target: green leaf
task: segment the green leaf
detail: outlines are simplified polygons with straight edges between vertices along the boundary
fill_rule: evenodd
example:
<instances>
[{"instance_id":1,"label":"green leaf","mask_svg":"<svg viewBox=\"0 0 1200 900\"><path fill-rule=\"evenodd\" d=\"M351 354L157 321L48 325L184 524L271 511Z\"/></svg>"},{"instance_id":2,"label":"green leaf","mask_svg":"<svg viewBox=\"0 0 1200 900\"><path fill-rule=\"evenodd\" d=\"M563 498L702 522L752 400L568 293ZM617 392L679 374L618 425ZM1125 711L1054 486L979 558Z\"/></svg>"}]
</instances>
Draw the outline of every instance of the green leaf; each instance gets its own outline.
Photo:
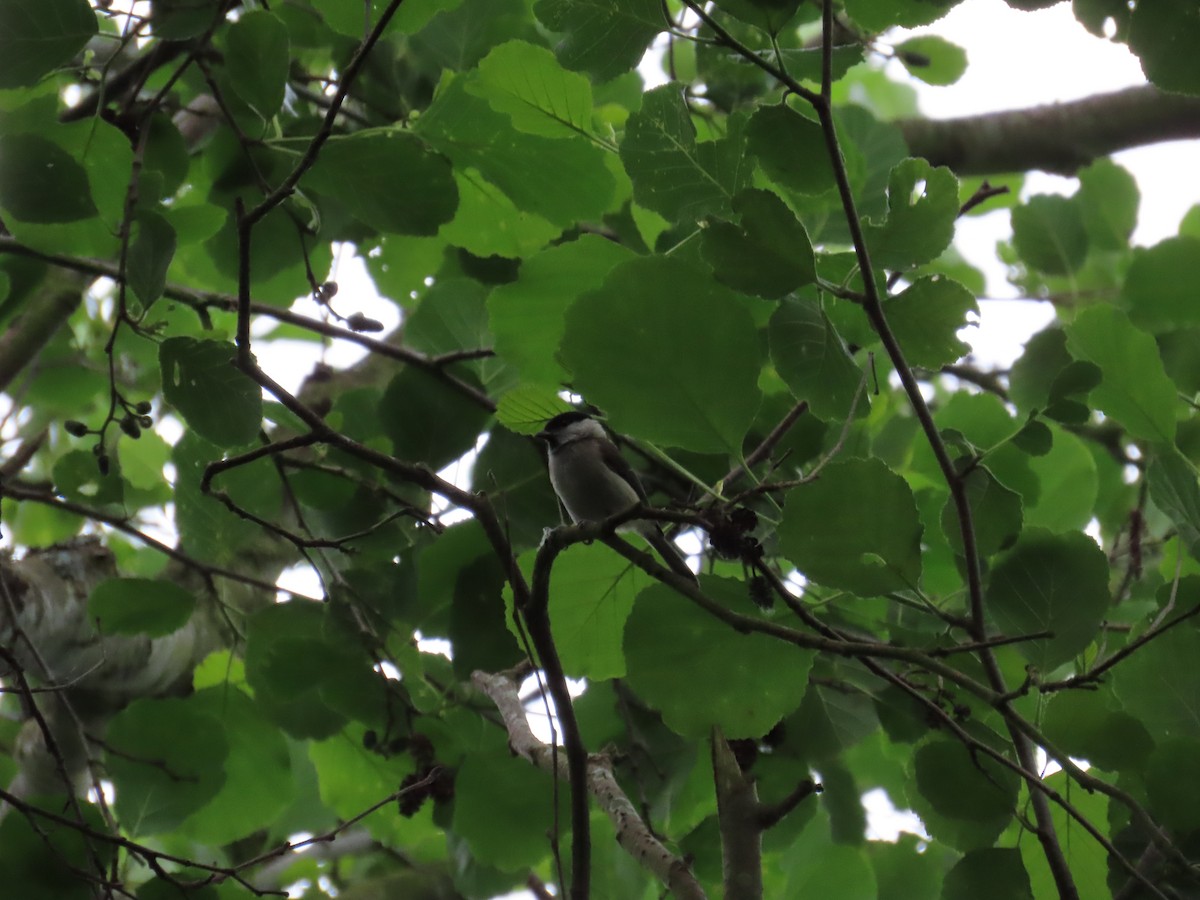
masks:
<instances>
[{"instance_id":1,"label":"green leaf","mask_svg":"<svg viewBox=\"0 0 1200 900\"><path fill-rule=\"evenodd\" d=\"M1175 525L1180 539L1194 559L1200 560L1200 486L1197 482L1197 472L1190 462L1173 448L1162 448L1156 453L1149 466L1146 477L1150 495L1155 504Z\"/></svg>"},{"instance_id":2,"label":"green leaf","mask_svg":"<svg viewBox=\"0 0 1200 900\"><path fill-rule=\"evenodd\" d=\"M1089 242L1099 250L1121 252L1128 248L1129 240L1136 226L1140 195L1136 181L1129 171L1106 158L1100 158L1079 172L1080 188L1078 197Z\"/></svg>"},{"instance_id":3,"label":"green leaf","mask_svg":"<svg viewBox=\"0 0 1200 900\"><path fill-rule=\"evenodd\" d=\"M665 585L655 584L640 593L625 627L626 680L643 699L661 713L668 727L685 737L706 739L715 725L729 738L759 738L800 704L813 653L759 633L738 633ZM705 576L701 581L706 593L723 605L736 609L748 609L745 586L739 581Z\"/></svg>"},{"instance_id":4,"label":"green leaf","mask_svg":"<svg viewBox=\"0 0 1200 900\"><path fill-rule=\"evenodd\" d=\"M142 211L137 215L134 238L130 244L126 272L129 284L144 308L148 307L161 296L165 287L167 273L176 250L176 231L166 219L154 212Z\"/></svg>"},{"instance_id":5,"label":"green leaf","mask_svg":"<svg viewBox=\"0 0 1200 900\"><path fill-rule=\"evenodd\" d=\"M1179 326L1200 324L1200 312L1192 287L1200 281L1200 237L1180 236L1167 239L1149 248L1136 248L1121 293L1121 298L1135 324L1153 332L1166 331Z\"/></svg>"},{"instance_id":6,"label":"green leaf","mask_svg":"<svg viewBox=\"0 0 1200 900\"><path fill-rule=\"evenodd\" d=\"M923 35L903 41L894 48L897 58L913 76L931 85L944 86L956 83L967 70L967 54L963 48L937 35Z\"/></svg>"},{"instance_id":7,"label":"green leaf","mask_svg":"<svg viewBox=\"0 0 1200 900\"><path fill-rule=\"evenodd\" d=\"M1040 490L1037 502L1025 511L1026 525L1039 526L1055 532L1064 532L1084 529L1093 516L1099 488L1096 463L1086 444L1074 434L1057 426L1051 426L1049 432L1054 438L1048 452L1031 459L1030 465L1039 482Z\"/></svg>"},{"instance_id":8,"label":"green leaf","mask_svg":"<svg viewBox=\"0 0 1200 900\"><path fill-rule=\"evenodd\" d=\"M1120 708L1110 689L1103 687L1092 691L1064 691L1056 693L1047 705L1042 726L1047 737L1061 749L1078 758L1085 758L1095 766L1112 771L1142 767L1155 743L1141 722Z\"/></svg>"},{"instance_id":9,"label":"green leaf","mask_svg":"<svg viewBox=\"0 0 1200 900\"><path fill-rule=\"evenodd\" d=\"M0 825L0 845L5 848L0 857L0 878L4 884L20 886L22 900L88 900L95 895L94 885L96 868L104 870L115 863L116 845L110 842L97 842L88 838L88 833L103 833L107 824L96 804L78 803L78 812L72 821L59 823L60 811L70 801L64 796L35 797L30 815L8 815ZM51 816L38 815L35 810L51 811Z\"/></svg>"},{"instance_id":10,"label":"green leaf","mask_svg":"<svg viewBox=\"0 0 1200 900\"><path fill-rule=\"evenodd\" d=\"M913 496L906 482L877 459L848 459L829 464L816 480L789 490L778 532L781 550L809 580L834 588L839 588L866 597L917 587L921 572L921 526Z\"/></svg>"},{"instance_id":11,"label":"green leaf","mask_svg":"<svg viewBox=\"0 0 1200 900\"><path fill-rule=\"evenodd\" d=\"M577 296L600 286L612 267L631 258L631 252L621 245L598 236L584 234L574 241L550 247L529 259L522 266L517 281L494 288L486 302L496 353L519 372L523 380L557 388L569 378L555 356L565 328L566 312Z\"/></svg>"},{"instance_id":12,"label":"green leaf","mask_svg":"<svg viewBox=\"0 0 1200 900\"><path fill-rule=\"evenodd\" d=\"M1010 393L1018 408L1026 414L1044 409L1051 398L1051 387L1060 372L1073 362L1066 348L1066 335L1061 326L1054 324L1033 335L1024 346L1024 351L1014 364L1010 376Z\"/></svg>"},{"instance_id":13,"label":"green leaf","mask_svg":"<svg viewBox=\"0 0 1200 900\"><path fill-rule=\"evenodd\" d=\"M1086 534L1077 532L1055 535L1040 529L1026 529L1016 546L996 564L990 575L986 597L986 609L1003 634L1014 637L1048 631L1054 636L1021 642L1016 646L1024 657L1046 674L1090 645L1110 607L1107 559L1102 549Z\"/></svg>"},{"instance_id":14,"label":"green leaf","mask_svg":"<svg viewBox=\"0 0 1200 900\"><path fill-rule=\"evenodd\" d=\"M837 188L823 132L819 124L797 113L784 104L761 106L750 119L746 131L749 150L757 159L764 172L778 184L802 194L811 195L822 194Z\"/></svg>"},{"instance_id":15,"label":"green leaf","mask_svg":"<svg viewBox=\"0 0 1200 900\"><path fill-rule=\"evenodd\" d=\"M534 14L548 30L564 34L555 52L566 68L589 73L599 83L637 67L652 40L664 28L660 0L616 0L598 4L590 0L539 0L534 6Z\"/></svg>"},{"instance_id":16,"label":"green leaf","mask_svg":"<svg viewBox=\"0 0 1200 900\"><path fill-rule=\"evenodd\" d=\"M961 0L848 0L845 11L860 25L869 32L878 33L894 26L915 27L931 23L944 15Z\"/></svg>"},{"instance_id":17,"label":"green leaf","mask_svg":"<svg viewBox=\"0 0 1200 900\"><path fill-rule=\"evenodd\" d=\"M554 788L548 775L509 752L470 753L456 772L454 784L454 805L452 827L469 845L473 856L480 861L507 871L526 870L534 866L548 854L550 848L545 836L555 827ZM560 801L565 801L565 791L556 792Z\"/></svg>"},{"instance_id":18,"label":"green leaf","mask_svg":"<svg viewBox=\"0 0 1200 900\"><path fill-rule=\"evenodd\" d=\"M1174 736L1200 739L1200 710L1193 699L1200 695L1200 667L1195 666L1195 660L1200 657L1200 631L1195 628L1193 620L1158 635L1153 642L1155 653L1136 652L1113 671L1114 689L1126 711L1137 717L1156 740ZM1195 604L1200 581L1194 576L1187 576L1180 583L1179 592L1185 596L1190 606Z\"/></svg>"},{"instance_id":19,"label":"green leaf","mask_svg":"<svg viewBox=\"0 0 1200 900\"><path fill-rule=\"evenodd\" d=\"M1111 900L1113 892L1109 878L1111 857L1108 852L1084 827L1080 822L1058 804L1054 802L1051 806L1051 818L1067 865L1080 897L1098 900ZM1113 822L1109 798L1099 791L1088 792L1076 790L1076 782L1061 771L1045 777L1046 784L1061 796L1070 796L1072 809L1093 825ZM1019 840L1019 846L1035 899L1058 894L1058 881L1048 862L1040 842Z\"/></svg>"},{"instance_id":20,"label":"green leaf","mask_svg":"<svg viewBox=\"0 0 1200 900\"><path fill-rule=\"evenodd\" d=\"M1000 484L985 466L979 465L971 469L965 480L968 503L971 509L976 547L979 554L986 557L1010 546L1020 533L1023 522L1022 501L1020 495ZM964 553L963 538L954 498L948 497L941 513L941 528L951 548L960 555Z\"/></svg>"},{"instance_id":21,"label":"green leaf","mask_svg":"<svg viewBox=\"0 0 1200 900\"><path fill-rule=\"evenodd\" d=\"M219 7L212 4L193 0L156 0L154 11L154 34L162 40L183 40L198 36L217 23L214 20L220 12Z\"/></svg>"},{"instance_id":22,"label":"green leaf","mask_svg":"<svg viewBox=\"0 0 1200 900\"><path fill-rule=\"evenodd\" d=\"M92 589L88 602L88 614L98 621L99 629L106 634L144 634L154 637L172 634L188 621L196 604L195 597L188 591L171 582L137 578L114 578L105 580Z\"/></svg>"},{"instance_id":23,"label":"green leaf","mask_svg":"<svg viewBox=\"0 0 1200 900\"><path fill-rule=\"evenodd\" d=\"M586 138L556 139L517 131L507 116L492 109L487 101L467 91L472 76L464 75L442 84L438 94L418 120L413 130L453 162L457 174L468 176L472 169L504 193L520 211L540 216L562 229L578 221L598 217L608 209L615 192L615 180L606 163L604 152Z\"/></svg>"},{"instance_id":24,"label":"green leaf","mask_svg":"<svg viewBox=\"0 0 1200 900\"><path fill-rule=\"evenodd\" d=\"M718 0L715 6L746 23L757 27L775 36L795 16L800 4L800 0ZM789 72L793 77L797 77L795 72L789 68Z\"/></svg>"},{"instance_id":25,"label":"green leaf","mask_svg":"<svg viewBox=\"0 0 1200 900\"><path fill-rule=\"evenodd\" d=\"M5 162L0 168L0 206L13 218L25 222L42 224L71 222L97 215L97 209L93 200L86 171L72 156L61 147L36 134L0 134L0 156Z\"/></svg>"},{"instance_id":26,"label":"green leaf","mask_svg":"<svg viewBox=\"0 0 1200 900\"><path fill-rule=\"evenodd\" d=\"M1020 778L1009 769L982 753L972 753L958 741L943 737L933 737L917 748L912 759L913 775L921 797L936 813L949 819L984 824L1007 821L1016 803L1020 785Z\"/></svg>"},{"instance_id":27,"label":"green leaf","mask_svg":"<svg viewBox=\"0 0 1200 900\"><path fill-rule=\"evenodd\" d=\"M488 411L468 398L460 391L430 373L408 365L390 380L378 406L379 421L383 431L392 441L394 456L411 463L423 463L436 471L473 449L488 419ZM474 380L460 370L452 373L469 384Z\"/></svg>"},{"instance_id":28,"label":"green leaf","mask_svg":"<svg viewBox=\"0 0 1200 900\"><path fill-rule=\"evenodd\" d=\"M1024 204L1013 209L1011 216L1014 246L1021 259L1032 268L1049 275L1068 275L1077 271L1082 265L1088 253L1088 236L1079 199L1052 195L1034 195Z\"/></svg>"},{"instance_id":29,"label":"green leaf","mask_svg":"<svg viewBox=\"0 0 1200 900\"><path fill-rule=\"evenodd\" d=\"M191 161L186 143L179 130L165 113L159 113L150 118L147 132L143 166L144 172L156 172L163 178L162 196L166 197L173 196L189 173Z\"/></svg>"},{"instance_id":30,"label":"green leaf","mask_svg":"<svg viewBox=\"0 0 1200 900\"><path fill-rule=\"evenodd\" d=\"M488 348L492 340L487 327L485 301L488 294L487 287L477 280L456 276L437 279L414 310L407 315L405 322L405 343L413 349L432 356L468 349ZM493 361L480 361L473 365L478 366L484 363L494 369L497 364Z\"/></svg>"},{"instance_id":31,"label":"green leaf","mask_svg":"<svg viewBox=\"0 0 1200 900\"><path fill-rule=\"evenodd\" d=\"M877 730L880 724L872 700L864 694L828 687L824 675L836 678L842 674L840 670L819 660L810 685L798 710L783 722L782 730L786 738L780 750L792 753L825 773L843 753ZM861 791L854 791L855 802L861 810Z\"/></svg>"},{"instance_id":32,"label":"green leaf","mask_svg":"<svg viewBox=\"0 0 1200 900\"><path fill-rule=\"evenodd\" d=\"M1178 834L1189 834L1200 828L1200 781L1184 776L1194 764L1194 760L1200 757L1200 739L1175 737L1159 743L1149 757L1146 768L1146 788L1150 803L1150 811L1157 821Z\"/></svg>"},{"instance_id":33,"label":"green leaf","mask_svg":"<svg viewBox=\"0 0 1200 900\"><path fill-rule=\"evenodd\" d=\"M780 304L770 321L768 332L772 362L780 375L797 398L807 400L814 415L826 420L841 421L848 417L856 394L860 393L860 415L870 407L863 382L864 376L847 351L842 340L817 301L786 298Z\"/></svg>"},{"instance_id":34,"label":"green leaf","mask_svg":"<svg viewBox=\"0 0 1200 900\"><path fill-rule=\"evenodd\" d=\"M742 299L685 263L667 257L639 257L613 267L601 287L582 295L569 310L559 358L574 375L573 387L608 414L613 427L663 445L705 452L736 452L761 402L757 380L763 358L753 320Z\"/></svg>"},{"instance_id":35,"label":"green leaf","mask_svg":"<svg viewBox=\"0 0 1200 900\"><path fill-rule=\"evenodd\" d=\"M552 572L549 611L556 646L567 674L572 678L584 677L596 681L623 677L627 671L621 645L623 633L636 596L651 582L650 577L601 544L572 546L557 558ZM522 558L522 568L532 573L533 552ZM507 627L518 636L510 615ZM511 610L511 591L506 591L506 603Z\"/></svg>"},{"instance_id":36,"label":"green leaf","mask_svg":"<svg viewBox=\"0 0 1200 900\"><path fill-rule=\"evenodd\" d=\"M786 882L781 882L777 892L766 893L765 896L796 898L840 898L844 900L874 900L877 896L872 871L862 850L856 847L834 842L833 822L818 814L808 821L800 837L779 856L776 865L786 877ZM763 874L768 878L774 873L768 868Z\"/></svg>"},{"instance_id":37,"label":"green leaf","mask_svg":"<svg viewBox=\"0 0 1200 900\"><path fill-rule=\"evenodd\" d=\"M163 210L164 217L176 232L177 243L181 245L200 243L209 239L219 232L226 221L227 213L218 207L208 204L191 206L175 206Z\"/></svg>"},{"instance_id":38,"label":"green leaf","mask_svg":"<svg viewBox=\"0 0 1200 900\"><path fill-rule=\"evenodd\" d=\"M1033 900L1032 887L1019 850L1004 848L982 848L969 851L946 875L943 885L942 900Z\"/></svg>"},{"instance_id":39,"label":"green leaf","mask_svg":"<svg viewBox=\"0 0 1200 900\"><path fill-rule=\"evenodd\" d=\"M221 564L233 561L260 532L258 524L236 516L214 497L201 493L199 486L207 465L221 458L223 452L193 431L189 431L173 446L172 459L177 471L175 487L175 521L180 533L180 549L200 559ZM261 459L220 474L213 484L217 489L226 491L237 504L261 517L273 520L278 513L281 501L280 479L270 459Z\"/></svg>"},{"instance_id":40,"label":"green leaf","mask_svg":"<svg viewBox=\"0 0 1200 900\"><path fill-rule=\"evenodd\" d=\"M34 85L42 76L69 62L98 30L96 14L87 0L38 0L34 2L12 2L0 3L0 90Z\"/></svg>"},{"instance_id":41,"label":"green leaf","mask_svg":"<svg viewBox=\"0 0 1200 900\"><path fill-rule=\"evenodd\" d=\"M367 225L388 233L431 236L437 233L440 226L453 218L458 204L458 193L449 162L410 132L396 130L387 132L373 131L329 140L315 164L302 183L318 192L334 197Z\"/></svg>"},{"instance_id":42,"label":"green leaf","mask_svg":"<svg viewBox=\"0 0 1200 900\"><path fill-rule=\"evenodd\" d=\"M519 209L501 189L487 181L477 170L468 169L463 173L455 172L454 176L459 196L459 204L453 220L439 230L439 237L480 257L496 256L514 258L529 256L542 248L563 230L540 216Z\"/></svg>"},{"instance_id":43,"label":"green leaf","mask_svg":"<svg viewBox=\"0 0 1200 900\"><path fill-rule=\"evenodd\" d=\"M887 220L882 224L865 223L863 231L875 265L880 268L901 269L933 261L948 247L952 239L959 207L957 178L945 167L934 168L923 159L910 158L901 162L891 170L887 189L888 207Z\"/></svg>"},{"instance_id":44,"label":"green leaf","mask_svg":"<svg viewBox=\"0 0 1200 900\"><path fill-rule=\"evenodd\" d=\"M283 733L264 718L260 709L243 691L224 681L216 686L199 691L188 700L200 712L217 721L218 732L224 735L230 751L223 765L224 781L217 795L206 805L188 817L180 830L183 836L213 846L223 846L272 826L294 798L297 788L296 779ZM178 743L181 734L192 736L193 730L175 730L173 740Z\"/></svg>"},{"instance_id":45,"label":"green leaf","mask_svg":"<svg viewBox=\"0 0 1200 900\"><path fill-rule=\"evenodd\" d=\"M446 6L444 10L431 18L412 38L412 43L404 50L427 64L433 63L435 74L440 70L464 72L475 67L492 48L514 37L521 37L543 42L529 14L528 4L523 0L432 0ZM344 7L340 0L322 0L329 4ZM407 0L398 10L402 14L408 7Z\"/></svg>"},{"instance_id":46,"label":"green leaf","mask_svg":"<svg viewBox=\"0 0 1200 900\"><path fill-rule=\"evenodd\" d=\"M268 119L278 113L283 103L290 62L290 46L287 28L277 16L265 10L254 9L242 14L229 30L225 61L234 91L263 117Z\"/></svg>"},{"instance_id":47,"label":"green leaf","mask_svg":"<svg viewBox=\"0 0 1200 900\"><path fill-rule=\"evenodd\" d=\"M335 702L338 684L347 682L361 684L368 694L372 689L369 658L353 644L338 639L340 635L330 632L326 607L305 601L296 600L266 607L250 618L245 649L246 680L255 693L256 702L270 718L295 737L324 738L336 733L345 723L350 712Z\"/></svg>"},{"instance_id":48,"label":"green leaf","mask_svg":"<svg viewBox=\"0 0 1200 900\"><path fill-rule=\"evenodd\" d=\"M584 76L565 70L548 49L520 41L511 41L495 48L478 64L479 76L468 83L467 92L486 99L493 110L505 114L518 131L554 138L585 136L592 130L592 85Z\"/></svg>"},{"instance_id":49,"label":"green leaf","mask_svg":"<svg viewBox=\"0 0 1200 900\"><path fill-rule=\"evenodd\" d=\"M221 723L191 699L138 699L115 716L106 733L106 771L117 791L116 811L125 829L135 836L166 833L178 828L185 819L212 800L226 780L224 765L230 749Z\"/></svg>"},{"instance_id":50,"label":"green leaf","mask_svg":"<svg viewBox=\"0 0 1200 900\"><path fill-rule=\"evenodd\" d=\"M961 283L939 275L920 277L897 296L884 304L884 311L908 361L914 365L936 370L970 353L971 347L957 337L957 332L969 324L967 314L979 312L975 298Z\"/></svg>"},{"instance_id":51,"label":"green leaf","mask_svg":"<svg viewBox=\"0 0 1200 900\"><path fill-rule=\"evenodd\" d=\"M807 231L784 202L773 192L752 188L733 197L732 210L738 217L738 224L716 221L703 231L702 254L711 266L718 281L735 289L773 300L815 280L815 260Z\"/></svg>"},{"instance_id":52,"label":"green leaf","mask_svg":"<svg viewBox=\"0 0 1200 900\"><path fill-rule=\"evenodd\" d=\"M507 429L517 434L532 436L543 428L547 420L560 413L569 411L574 408L560 397L558 391L547 385L523 383L501 395L497 402L496 420Z\"/></svg>"},{"instance_id":53,"label":"green leaf","mask_svg":"<svg viewBox=\"0 0 1200 900\"><path fill-rule=\"evenodd\" d=\"M1103 374L1103 382L1089 394L1095 407L1124 426L1133 437L1164 443L1172 443L1176 429L1176 388L1166 375L1154 338L1132 325L1124 313L1109 305L1087 308L1066 328L1068 349L1074 357L1096 364Z\"/></svg>"},{"instance_id":54,"label":"green leaf","mask_svg":"<svg viewBox=\"0 0 1200 900\"><path fill-rule=\"evenodd\" d=\"M176 408L194 430L207 440L221 447L245 446L258 435L262 420L262 395L259 386L235 366L236 350L233 345L220 341L173 337L163 342L158 350L163 379L163 392L165 400Z\"/></svg>"},{"instance_id":55,"label":"green leaf","mask_svg":"<svg viewBox=\"0 0 1200 900\"><path fill-rule=\"evenodd\" d=\"M66 453L55 462L53 469L53 478L56 490L69 500L95 507L121 503L124 497L124 484L121 478L119 466L111 466L107 475L101 475L96 455L86 450L73 450Z\"/></svg>"},{"instance_id":56,"label":"green leaf","mask_svg":"<svg viewBox=\"0 0 1200 900\"><path fill-rule=\"evenodd\" d=\"M634 199L643 206L660 213L670 221L693 222L707 215L730 215L732 198L747 184L752 168L745 164L745 142L731 119L728 136L715 140L699 142L679 84L668 83L645 93L641 109L629 117L620 150L621 159L634 185Z\"/></svg>"},{"instance_id":57,"label":"green leaf","mask_svg":"<svg viewBox=\"0 0 1200 900\"><path fill-rule=\"evenodd\" d=\"M1128 40L1129 47L1140 59L1143 71L1148 79L1163 90L1194 95L1200 94L1200 74L1189 49L1200 45L1200 19L1194 5L1187 0L1160 0L1160 2L1141 2L1134 7L1129 27Z\"/></svg>"},{"instance_id":58,"label":"green leaf","mask_svg":"<svg viewBox=\"0 0 1200 900\"><path fill-rule=\"evenodd\" d=\"M937 860L931 858L931 854L918 847L918 841L923 845L923 840L916 835L901 833L896 842L873 840L869 842L866 849L870 859L878 886L877 900L939 900L943 873Z\"/></svg>"},{"instance_id":59,"label":"green leaf","mask_svg":"<svg viewBox=\"0 0 1200 900\"><path fill-rule=\"evenodd\" d=\"M1115 35L1112 39L1124 42L1128 36L1128 25L1131 14L1131 10L1126 0L1072 0L1072 10L1076 18L1089 32L1097 37L1107 38L1109 35L1107 29L1115 25Z\"/></svg>"}]
</instances>

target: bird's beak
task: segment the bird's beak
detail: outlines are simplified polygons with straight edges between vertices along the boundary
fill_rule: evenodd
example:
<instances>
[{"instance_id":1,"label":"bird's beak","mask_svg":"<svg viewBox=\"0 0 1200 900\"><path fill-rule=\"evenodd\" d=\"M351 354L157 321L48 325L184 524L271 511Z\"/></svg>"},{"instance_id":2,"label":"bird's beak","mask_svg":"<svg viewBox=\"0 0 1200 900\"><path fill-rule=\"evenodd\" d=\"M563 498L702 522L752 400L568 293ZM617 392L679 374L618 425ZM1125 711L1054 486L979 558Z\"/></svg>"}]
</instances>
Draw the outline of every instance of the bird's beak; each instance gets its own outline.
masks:
<instances>
[{"instance_id":1,"label":"bird's beak","mask_svg":"<svg viewBox=\"0 0 1200 900\"><path fill-rule=\"evenodd\" d=\"M533 435L534 438L542 442L548 442L550 437L547 431L543 430Z\"/></svg>"}]
</instances>

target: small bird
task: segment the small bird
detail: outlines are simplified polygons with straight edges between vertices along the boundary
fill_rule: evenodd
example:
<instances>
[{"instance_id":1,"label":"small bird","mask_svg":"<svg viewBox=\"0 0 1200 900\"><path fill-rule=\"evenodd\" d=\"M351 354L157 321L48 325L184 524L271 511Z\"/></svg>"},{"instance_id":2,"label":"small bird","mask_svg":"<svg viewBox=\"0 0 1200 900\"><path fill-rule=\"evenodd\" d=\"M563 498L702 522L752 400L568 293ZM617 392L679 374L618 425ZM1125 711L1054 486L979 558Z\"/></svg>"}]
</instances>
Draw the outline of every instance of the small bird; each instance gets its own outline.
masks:
<instances>
[{"instance_id":1,"label":"small bird","mask_svg":"<svg viewBox=\"0 0 1200 900\"><path fill-rule=\"evenodd\" d=\"M554 416L536 436L548 446L550 481L560 501L574 522L602 520L628 510L640 502L646 502L646 494L636 474L599 422L584 413L573 411ZM677 548L663 533L656 522L636 520L620 526L619 531L633 531L643 536L673 571L694 581L696 577Z\"/></svg>"}]
</instances>

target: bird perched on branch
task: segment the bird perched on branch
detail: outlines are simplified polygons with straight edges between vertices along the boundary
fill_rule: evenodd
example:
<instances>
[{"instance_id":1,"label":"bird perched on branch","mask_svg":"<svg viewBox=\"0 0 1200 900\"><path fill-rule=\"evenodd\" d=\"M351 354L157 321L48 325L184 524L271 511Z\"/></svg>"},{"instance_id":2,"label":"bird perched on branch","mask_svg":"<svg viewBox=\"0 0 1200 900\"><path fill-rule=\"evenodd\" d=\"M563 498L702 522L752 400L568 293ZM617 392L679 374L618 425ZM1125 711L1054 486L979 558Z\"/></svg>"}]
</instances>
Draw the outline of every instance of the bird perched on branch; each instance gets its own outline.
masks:
<instances>
[{"instance_id":1,"label":"bird perched on branch","mask_svg":"<svg viewBox=\"0 0 1200 900\"><path fill-rule=\"evenodd\" d=\"M574 522L601 521L646 502L646 494L636 474L599 422L585 413L573 411L554 416L536 436L548 446L550 481L561 503ZM618 531L637 532L648 542L673 571L694 581L696 577L680 552L654 521L634 520L620 526Z\"/></svg>"}]
</instances>

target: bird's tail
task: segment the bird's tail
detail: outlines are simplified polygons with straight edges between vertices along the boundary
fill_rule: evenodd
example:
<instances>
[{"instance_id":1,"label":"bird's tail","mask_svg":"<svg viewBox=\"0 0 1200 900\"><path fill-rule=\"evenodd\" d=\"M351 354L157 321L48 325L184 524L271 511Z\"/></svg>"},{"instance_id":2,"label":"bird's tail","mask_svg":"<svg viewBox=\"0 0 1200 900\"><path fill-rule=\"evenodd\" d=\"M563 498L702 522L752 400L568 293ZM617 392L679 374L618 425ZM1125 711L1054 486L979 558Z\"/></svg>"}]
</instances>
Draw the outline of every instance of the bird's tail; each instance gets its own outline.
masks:
<instances>
[{"instance_id":1,"label":"bird's tail","mask_svg":"<svg viewBox=\"0 0 1200 900\"><path fill-rule=\"evenodd\" d=\"M696 582L697 578L688 565L685 558L672 541L665 536L658 526L652 523L647 523L648 527L638 530L642 535L663 560L670 569L678 574Z\"/></svg>"}]
</instances>

